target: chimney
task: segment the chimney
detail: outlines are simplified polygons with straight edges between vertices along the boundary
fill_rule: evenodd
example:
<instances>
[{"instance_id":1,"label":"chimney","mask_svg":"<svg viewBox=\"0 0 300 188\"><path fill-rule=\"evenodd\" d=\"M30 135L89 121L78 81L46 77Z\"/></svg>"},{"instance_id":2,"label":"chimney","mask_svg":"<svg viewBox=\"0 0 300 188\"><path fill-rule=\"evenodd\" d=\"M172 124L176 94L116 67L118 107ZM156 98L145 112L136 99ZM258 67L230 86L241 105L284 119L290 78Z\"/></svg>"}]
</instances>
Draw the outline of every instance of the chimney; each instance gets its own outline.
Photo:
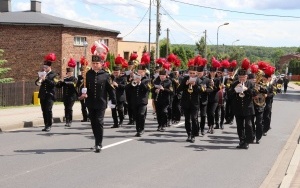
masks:
<instances>
[{"instance_id":1,"label":"chimney","mask_svg":"<svg viewBox=\"0 0 300 188\"><path fill-rule=\"evenodd\" d=\"M0 12L11 12L11 0L0 0Z\"/></svg>"},{"instance_id":2,"label":"chimney","mask_svg":"<svg viewBox=\"0 0 300 188\"><path fill-rule=\"evenodd\" d=\"M31 11L34 12L41 12L41 2L36 0L31 0Z\"/></svg>"}]
</instances>

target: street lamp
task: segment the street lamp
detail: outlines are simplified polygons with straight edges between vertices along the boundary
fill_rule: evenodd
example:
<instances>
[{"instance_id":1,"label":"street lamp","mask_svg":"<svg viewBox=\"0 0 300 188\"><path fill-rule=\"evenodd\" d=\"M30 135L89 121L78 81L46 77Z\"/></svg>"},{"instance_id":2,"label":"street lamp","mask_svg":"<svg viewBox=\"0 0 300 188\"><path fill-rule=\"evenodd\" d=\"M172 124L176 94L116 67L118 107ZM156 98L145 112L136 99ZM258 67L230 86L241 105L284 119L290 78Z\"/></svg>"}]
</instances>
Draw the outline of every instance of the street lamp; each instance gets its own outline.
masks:
<instances>
[{"instance_id":1,"label":"street lamp","mask_svg":"<svg viewBox=\"0 0 300 188\"><path fill-rule=\"evenodd\" d=\"M238 38L237 40L236 40L232 42L232 46L235 44L233 43L240 41Z\"/></svg>"},{"instance_id":2,"label":"street lamp","mask_svg":"<svg viewBox=\"0 0 300 188\"><path fill-rule=\"evenodd\" d=\"M223 24L219 26L218 25L217 34L217 55L219 51L218 46L218 35L219 29L220 27L225 25L229 25L229 23L225 23Z\"/></svg>"}]
</instances>

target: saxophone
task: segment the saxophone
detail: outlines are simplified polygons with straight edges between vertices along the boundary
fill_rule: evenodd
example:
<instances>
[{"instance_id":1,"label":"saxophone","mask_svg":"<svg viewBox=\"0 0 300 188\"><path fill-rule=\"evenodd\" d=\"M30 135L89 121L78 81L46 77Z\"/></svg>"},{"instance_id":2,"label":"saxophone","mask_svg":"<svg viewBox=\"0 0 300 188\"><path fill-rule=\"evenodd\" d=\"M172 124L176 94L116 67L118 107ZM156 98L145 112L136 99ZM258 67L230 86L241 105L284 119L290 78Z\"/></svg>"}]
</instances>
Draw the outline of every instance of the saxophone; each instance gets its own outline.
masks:
<instances>
[{"instance_id":1,"label":"saxophone","mask_svg":"<svg viewBox=\"0 0 300 188\"><path fill-rule=\"evenodd\" d=\"M253 100L256 105L261 107L265 105L265 94L261 93L260 90L262 88L266 88L266 86L267 85L263 84L263 72L264 71L260 70L256 73L256 81L254 89L256 91L257 95Z\"/></svg>"}]
</instances>

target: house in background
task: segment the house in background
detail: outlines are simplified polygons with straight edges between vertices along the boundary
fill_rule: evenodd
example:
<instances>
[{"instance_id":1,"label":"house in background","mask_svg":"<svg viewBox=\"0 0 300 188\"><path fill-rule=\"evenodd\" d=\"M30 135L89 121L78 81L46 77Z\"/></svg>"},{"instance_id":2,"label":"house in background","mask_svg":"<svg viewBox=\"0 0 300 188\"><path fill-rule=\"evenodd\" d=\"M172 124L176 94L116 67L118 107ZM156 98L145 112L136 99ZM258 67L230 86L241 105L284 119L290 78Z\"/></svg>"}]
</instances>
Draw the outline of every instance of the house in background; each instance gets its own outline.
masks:
<instances>
[{"instance_id":1,"label":"house in background","mask_svg":"<svg viewBox=\"0 0 300 188\"><path fill-rule=\"evenodd\" d=\"M68 61L71 57L78 61L86 52L88 61L91 62L91 56L90 49L94 42L94 41L103 40L108 46L112 54L117 55L118 51L118 40L117 36L121 33L119 31L103 28L53 16L41 12L41 1L31 0L31 11L11 12L11 0L0 0L0 48L4 50L4 58L8 61L5 65L5 67L10 67L12 70L8 72L7 77L11 77L15 79L15 81L25 80L29 81L37 79L37 72L40 71L45 55L51 52L56 53L57 61L52 65L52 69L56 72L64 76ZM77 66L77 72L79 67Z\"/></svg>"},{"instance_id":2,"label":"house in background","mask_svg":"<svg viewBox=\"0 0 300 188\"><path fill-rule=\"evenodd\" d=\"M120 38L118 42L118 49L117 54L120 54L120 56L129 61L130 55L133 52L137 52L138 56L138 59L136 59L140 62L143 52L146 46L147 52L148 50L149 43L147 42L128 41L124 41ZM156 48L156 43L150 43L150 51L153 47L154 51ZM155 55L154 56L155 58Z\"/></svg>"},{"instance_id":3,"label":"house in background","mask_svg":"<svg viewBox=\"0 0 300 188\"><path fill-rule=\"evenodd\" d=\"M288 54L280 57L279 61L280 69L282 69L282 67L286 64L287 64L293 59L300 59L300 53L297 53L293 54Z\"/></svg>"}]
</instances>

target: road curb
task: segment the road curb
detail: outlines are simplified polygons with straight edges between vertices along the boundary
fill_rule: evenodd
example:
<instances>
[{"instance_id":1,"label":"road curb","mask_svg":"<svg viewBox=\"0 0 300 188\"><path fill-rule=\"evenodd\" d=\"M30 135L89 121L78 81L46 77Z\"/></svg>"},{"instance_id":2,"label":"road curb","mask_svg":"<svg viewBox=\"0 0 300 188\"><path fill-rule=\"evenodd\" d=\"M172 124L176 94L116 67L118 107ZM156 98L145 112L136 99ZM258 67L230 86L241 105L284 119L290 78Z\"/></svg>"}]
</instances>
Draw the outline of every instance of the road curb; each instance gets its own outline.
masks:
<instances>
[{"instance_id":1,"label":"road curb","mask_svg":"<svg viewBox=\"0 0 300 188\"><path fill-rule=\"evenodd\" d=\"M295 154L296 154L296 150L298 146L298 141L300 133L300 119L299 119L294 129L288 139L285 145L278 156L275 162L264 181L262 183L260 187L261 188L268 188L281 187L281 183L284 181L291 183L291 182L293 178L289 177L294 177L295 173L295 171L291 169L289 172L289 176L287 178L286 176L288 173L288 169L291 164L293 169L295 164L290 163L292 159ZM286 178L285 180L283 179Z\"/></svg>"}]
</instances>

